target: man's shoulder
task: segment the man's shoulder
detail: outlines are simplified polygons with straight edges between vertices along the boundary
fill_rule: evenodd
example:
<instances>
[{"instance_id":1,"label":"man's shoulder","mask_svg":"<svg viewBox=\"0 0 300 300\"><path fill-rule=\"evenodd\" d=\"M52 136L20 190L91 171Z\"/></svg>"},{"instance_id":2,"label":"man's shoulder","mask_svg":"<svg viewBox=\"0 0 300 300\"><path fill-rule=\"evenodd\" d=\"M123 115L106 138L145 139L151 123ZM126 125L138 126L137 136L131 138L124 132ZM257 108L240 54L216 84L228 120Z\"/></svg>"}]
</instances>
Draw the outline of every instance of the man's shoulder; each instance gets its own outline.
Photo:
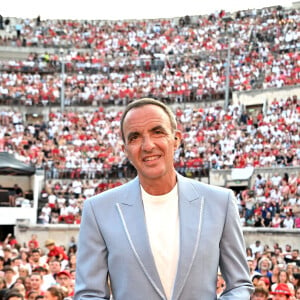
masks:
<instances>
[{"instance_id":1,"label":"man's shoulder","mask_svg":"<svg viewBox=\"0 0 300 300\"><path fill-rule=\"evenodd\" d=\"M218 193L223 193L227 194L232 192L231 190L227 188L206 183L198 181L198 180L185 177L181 177L181 182L185 185L190 185L196 189L203 193L209 193L213 192Z\"/></svg>"},{"instance_id":2,"label":"man's shoulder","mask_svg":"<svg viewBox=\"0 0 300 300\"><path fill-rule=\"evenodd\" d=\"M128 195L136 186L136 181L134 178L133 180L118 186L105 191L98 194L89 198L84 202L88 203L92 203L93 205L103 203L103 204L107 202L110 203L114 203L118 201Z\"/></svg>"}]
</instances>

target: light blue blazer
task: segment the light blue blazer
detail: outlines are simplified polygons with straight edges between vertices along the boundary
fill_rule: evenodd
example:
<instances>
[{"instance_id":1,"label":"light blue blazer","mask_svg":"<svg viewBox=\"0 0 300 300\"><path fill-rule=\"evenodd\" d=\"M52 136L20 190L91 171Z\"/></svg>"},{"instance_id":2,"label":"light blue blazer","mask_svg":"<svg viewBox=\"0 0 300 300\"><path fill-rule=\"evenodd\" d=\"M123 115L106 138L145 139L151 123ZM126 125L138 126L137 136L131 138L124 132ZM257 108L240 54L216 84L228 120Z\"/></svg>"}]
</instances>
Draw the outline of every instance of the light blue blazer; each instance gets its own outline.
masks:
<instances>
[{"instance_id":1,"label":"light blue blazer","mask_svg":"<svg viewBox=\"0 0 300 300\"><path fill-rule=\"evenodd\" d=\"M95 196L85 201L83 211L78 242L75 295L75 300L110 299L108 280L109 275L114 300L161 300L166 298L155 264L148 238L139 180L136 178L128 183ZM177 175L179 202L180 232L180 251L176 277L173 291L172 300L216 300L216 287L217 271L219 266L226 282L226 289L220 299L225 300L248 300L253 289L249 276L245 253L245 247L235 198L230 190L209 185Z\"/></svg>"}]
</instances>

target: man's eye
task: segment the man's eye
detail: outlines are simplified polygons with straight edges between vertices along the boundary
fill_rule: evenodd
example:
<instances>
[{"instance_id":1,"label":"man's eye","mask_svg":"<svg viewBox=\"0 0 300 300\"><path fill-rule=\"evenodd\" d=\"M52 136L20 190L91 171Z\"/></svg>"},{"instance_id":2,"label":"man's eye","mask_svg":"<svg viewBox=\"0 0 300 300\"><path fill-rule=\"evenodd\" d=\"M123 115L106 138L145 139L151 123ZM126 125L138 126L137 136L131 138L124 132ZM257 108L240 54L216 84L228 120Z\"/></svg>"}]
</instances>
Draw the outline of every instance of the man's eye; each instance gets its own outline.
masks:
<instances>
[{"instance_id":1,"label":"man's eye","mask_svg":"<svg viewBox=\"0 0 300 300\"><path fill-rule=\"evenodd\" d=\"M139 137L136 135L132 136L127 140L130 142L135 140Z\"/></svg>"},{"instance_id":2,"label":"man's eye","mask_svg":"<svg viewBox=\"0 0 300 300\"><path fill-rule=\"evenodd\" d=\"M160 130L155 130L155 134L162 134L162 131Z\"/></svg>"}]
</instances>

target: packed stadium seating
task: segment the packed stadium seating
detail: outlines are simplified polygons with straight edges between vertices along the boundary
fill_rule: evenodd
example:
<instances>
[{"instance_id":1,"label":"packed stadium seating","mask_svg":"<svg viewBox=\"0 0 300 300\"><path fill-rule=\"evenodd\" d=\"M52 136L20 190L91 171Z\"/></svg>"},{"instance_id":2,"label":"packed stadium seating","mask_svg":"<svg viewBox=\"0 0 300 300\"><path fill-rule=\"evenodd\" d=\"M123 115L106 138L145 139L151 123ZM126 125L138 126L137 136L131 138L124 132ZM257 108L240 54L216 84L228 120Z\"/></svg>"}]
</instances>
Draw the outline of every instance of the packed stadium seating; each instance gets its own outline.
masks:
<instances>
[{"instance_id":1,"label":"packed stadium seating","mask_svg":"<svg viewBox=\"0 0 300 300\"><path fill-rule=\"evenodd\" d=\"M24 283L25 299L41 299L47 297L42 289L36 297L31 296L30 275L44 274L44 283L59 286L58 273L71 278L66 299L73 299L76 268L77 235L84 201L88 198L125 183L136 176L136 171L123 152L120 131L120 121L124 106L137 98L150 97L158 99L169 105L174 112L183 139L174 156L174 166L179 174L209 183L212 178L226 177L228 173L243 174L252 171L244 186L239 180L224 180L224 186L231 188L235 194L247 248L245 249L251 278L254 286L271 293L282 279L280 274L284 273L295 300L300 298L299 276L300 272L299 242L300 210L300 10L296 3L293 7L276 6L228 13L223 10L209 15L191 16L167 19L104 21L100 20L43 20L39 15L36 19L0 17L0 152L7 152L34 168L36 174L21 180L10 168L0 175L0 291L4 296L7 269L16 271L15 290ZM52 245L66 252L63 265L56 259L51 262L42 246ZM221 280L222 273L218 272L217 293L226 285ZM8 233L15 227L18 236ZM244 98L233 98L240 94L249 96Z\"/></svg>"},{"instance_id":2,"label":"packed stadium seating","mask_svg":"<svg viewBox=\"0 0 300 300\"><path fill-rule=\"evenodd\" d=\"M163 99L171 103L217 99L224 99L226 87L226 66L230 50L230 91L238 91L299 84L299 33L297 29L299 25L299 11L293 8L272 7L263 9L244 11L229 15L222 11L218 14L180 19L172 19L124 21L115 22L103 21L38 20L18 19L10 22L2 31L0 45L14 47L46 48L44 52L31 52L26 59L2 61L0 66L1 72L0 100L6 104L43 105L59 103L60 99L61 77L60 73L62 60L66 68L64 79L65 87L65 105L85 104L98 106L102 104L123 104L136 98L149 95Z\"/></svg>"},{"instance_id":3,"label":"packed stadium seating","mask_svg":"<svg viewBox=\"0 0 300 300\"><path fill-rule=\"evenodd\" d=\"M217 14L172 19L124 21L88 21L25 19L8 19L0 33L0 56L8 49L30 49L28 56L22 59L4 58L0 61L0 102L3 106L0 115L0 151L15 152L24 161L35 165L37 169L45 170L47 186L40 196L39 215L38 223L74 222L85 198L124 182L136 174L122 151L119 136L119 122L122 109L108 110L111 106L120 107L136 98L153 97L173 105L179 126L183 133L182 143L175 156L175 166L178 172L185 176L196 177L206 176L210 169L220 170L234 168L300 166L299 127L300 100L298 95L291 94L288 98L271 100L266 110L250 114L243 105L229 105L226 109L215 104L213 100L224 100L226 91L226 65L230 63L229 92L252 90L295 85L300 83L299 48L299 9L278 7L241 11L230 15L222 11ZM36 123L27 122L21 112L12 110L13 105L23 107L23 111L35 106L51 107L61 105L61 95L62 85L65 111L50 111L46 119ZM254 208L248 212L245 200L248 194L241 192L241 214L246 216L245 223L254 215ZM285 213L289 202L285 199L273 210ZM290 185L290 189L296 189L296 201L299 205L299 180ZM66 204L72 212L73 217L65 218L66 210L59 211ZM77 111L71 109L78 105L96 108ZM70 203L73 195L77 204L75 212ZM264 202L272 203L273 199L266 197ZM58 203L58 197L66 199ZM211 103L204 108L202 103Z\"/></svg>"}]
</instances>

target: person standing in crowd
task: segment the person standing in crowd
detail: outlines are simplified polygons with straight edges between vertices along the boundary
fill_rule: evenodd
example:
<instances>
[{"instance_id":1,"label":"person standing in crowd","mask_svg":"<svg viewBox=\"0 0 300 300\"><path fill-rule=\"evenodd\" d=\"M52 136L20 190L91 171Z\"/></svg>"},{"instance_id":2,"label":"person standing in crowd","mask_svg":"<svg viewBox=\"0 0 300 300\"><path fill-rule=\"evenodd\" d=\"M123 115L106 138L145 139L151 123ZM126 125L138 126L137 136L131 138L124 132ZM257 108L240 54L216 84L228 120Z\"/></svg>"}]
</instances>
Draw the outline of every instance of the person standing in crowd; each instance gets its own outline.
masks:
<instances>
[{"instance_id":1,"label":"person standing in crowd","mask_svg":"<svg viewBox=\"0 0 300 300\"><path fill-rule=\"evenodd\" d=\"M9 202L11 207L15 207L16 205L16 199L19 197L23 197L24 195L22 188L17 184L14 184L13 189L12 189L10 194L9 197Z\"/></svg>"},{"instance_id":2,"label":"person standing in crowd","mask_svg":"<svg viewBox=\"0 0 300 300\"><path fill-rule=\"evenodd\" d=\"M131 181L121 186L104 192L85 201L78 243L75 296L75 300L92 299L109 299L111 292L114 300L132 299L142 299L144 294L150 300L167 299L193 300L200 299L216 299L217 270L219 266L226 286L219 299L242 300L249 299L253 289L246 260L245 249L236 200L230 190L205 184L182 176L174 171L173 156L181 141L181 133L177 128L175 117L169 108L158 100L145 98L129 103L121 118L121 133L124 145L123 150L136 169L138 176Z\"/></svg>"},{"instance_id":3,"label":"person standing in crowd","mask_svg":"<svg viewBox=\"0 0 300 300\"><path fill-rule=\"evenodd\" d=\"M31 251L30 259L30 263L31 269L32 270L38 267L46 267L46 263L43 263L41 257L41 250L36 248Z\"/></svg>"},{"instance_id":4,"label":"person standing in crowd","mask_svg":"<svg viewBox=\"0 0 300 300\"><path fill-rule=\"evenodd\" d=\"M34 272L30 275L31 287L31 291L34 291L38 293L38 295L44 295L44 291L45 292L42 288L43 282L43 277L40 273L36 272Z\"/></svg>"},{"instance_id":5,"label":"person standing in crowd","mask_svg":"<svg viewBox=\"0 0 300 300\"><path fill-rule=\"evenodd\" d=\"M27 245L28 243L28 248L31 252L34 249L38 249L39 247L39 242L37 238L37 235L36 234L32 234L31 237L32 238L28 241Z\"/></svg>"},{"instance_id":6,"label":"person standing in crowd","mask_svg":"<svg viewBox=\"0 0 300 300\"><path fill-rule=\"evenodd\" d=\"M251 297L251 300L267 300L269 295L269 294L268 290L263 287L256 287L254 292Z\"/></svg>"},{"instance_id":7,"label":"person standing in crowd","mask_svg":"<svg viewBox=\"0 0 300 300\"><path fill-rule=\"evenodd\" d=\"M24 298L25 300L26 296L26 291L25 287L23 283L17 281L14 285L13 288L14 289L18 291Z\"/></svg>"},{"instance_id":8,"label":"person standing in crowd","mask_svg":"<svg viewBox=\"0 0 300 300\"><path fill-rule=\"evenodd\" d=\"M45 245L49 251L47 255L48 257L47 261L48 265L49 263L52 259L56 259L60 261L62 269L68 264L68 257L63 248L59 246L56 245L54 240L50 239L45 241Z\"/></svg>"},{"instance_id":9,"label":"person standing in crowd","mask_svg":"<svg viewBox=\"0 0 300 300\"><path fill-rule=\"evenodd\" d=\"M15 289L11 289L6 292L4 296L4 300L24 300L24 298L23 294L18 291L20 290Z\"/></svg>"},{"instance_id":10,"label":"person standing in crowd","mask_svg":"<svg viewBox=\"0 0 300 300\"><path fill-rule=\"evenodd\" d=\"M56 259L52 259L49 263L49 270L48 274L44 275L43 278L43 282L45 283L42 285L47 287L47 288L55 284L56 284L56 276L61 270L61 265L60 261Z\"/></svg>"},{"instance_id":11,"label":"person standing in crowd","mask_svg":"<svg viewBox=\"0 0 300 300\"><path fill-rule=\"evenodd\" d=\"M289 290L292 292L294 292L294 287L292 283L290 282L287 271L284 269L283 269L279 271L278 276L278 282L273 284L272 283L271 290L274 291L278 286L278 285L282 284L282 283L288 286Z\"/></svg>"},{"instance_id":12,"label":"person standing in crowd","mask_svg":"<svg viewBox=\"0 0 300 300\"><path fill-rule=\"evenodd\" d=\"M6 281L6 286L7 288L11 288L14 284L16 280L17 275L14 269L11 265L7 265L3 268L5 283Z\"/></svg>"},{"instance_id":13,"label":"person standing in crowd","mask_svg":"<svg viewBox=\"0 0 300 300\"><path fill-rule=\"evenodd\" d=\"M270 293L271 294L273 295L272 300L284 300L291 299L292 294L287 285L283 283L279 283L281 284L278 284L275 290Z\"/></svg>"},{"instance_id":14,"label":"person standing in crowd","mask_svg":"<svg viewBox=\"0 0 300 300\"><path fill-rule=\"evenodd\" d=\"M73 297L74 295L74 291L72 285L72 280L71 275L69 271L64 270L58 273L57 273L56 277L56 281L59 286L65 289L66 293L68 297Z\"/></svg>"},{"instance_id":15,"label":"person standing in crowd","mask_svg":"<svg viewBox=\"0 0 300 300\"><path fill-rule=\"evenodd\" d=\"M11 265L12 259L12 251L11 247L7 246L3 248L3 254L4 262L4 266Z\"/></svg>"},{"instance_id":16,"label":"person standing in crowd","mask_svg":"<svg viewBox=\"0 0 300 300\"><path fill-rule=\"evenodd\" d=\"M55 286L50 286L45 293L45 300L64 300L65 296L65 294L61 287Z\"/></svg>"},{"instance_id":17,"label":"person standing in crowd","mask_svg":"<svg viewBox=\"0 0 300 300\"><path fill-rule=\"evenodd\" d=\"M270 259L266 257L263 257L259 260L258 265L258 270L257 270L260 274L269 278L270 280L273 272L270 271L272 267L272 263Z\"/></svg>"}]
</instances>

